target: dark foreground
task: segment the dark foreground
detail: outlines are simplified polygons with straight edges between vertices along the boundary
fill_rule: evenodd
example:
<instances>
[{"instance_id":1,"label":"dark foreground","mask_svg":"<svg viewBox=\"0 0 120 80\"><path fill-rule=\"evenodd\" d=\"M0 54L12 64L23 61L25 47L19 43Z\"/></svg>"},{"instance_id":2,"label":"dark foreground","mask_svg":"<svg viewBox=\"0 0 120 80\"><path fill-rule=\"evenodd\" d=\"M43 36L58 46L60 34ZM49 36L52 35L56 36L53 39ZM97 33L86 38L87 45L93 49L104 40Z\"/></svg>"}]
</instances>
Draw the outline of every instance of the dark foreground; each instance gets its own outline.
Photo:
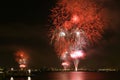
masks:
<instances>
[{"instance_id":1,"label":"dark foreground","mask_svg":"<svg viewBox=\"0 0 120 80\"><path fill-rule=\"evenodd\" d=\"M42 72L40 73L39 73L35 75L30 77L31 76L19 77L14 77L10 76L12 77L8 77L6 78L7 77L3 78L1 76L0 80L120 80L120 74L119 76L120 72Z\"/></svg>"}]
</instances>

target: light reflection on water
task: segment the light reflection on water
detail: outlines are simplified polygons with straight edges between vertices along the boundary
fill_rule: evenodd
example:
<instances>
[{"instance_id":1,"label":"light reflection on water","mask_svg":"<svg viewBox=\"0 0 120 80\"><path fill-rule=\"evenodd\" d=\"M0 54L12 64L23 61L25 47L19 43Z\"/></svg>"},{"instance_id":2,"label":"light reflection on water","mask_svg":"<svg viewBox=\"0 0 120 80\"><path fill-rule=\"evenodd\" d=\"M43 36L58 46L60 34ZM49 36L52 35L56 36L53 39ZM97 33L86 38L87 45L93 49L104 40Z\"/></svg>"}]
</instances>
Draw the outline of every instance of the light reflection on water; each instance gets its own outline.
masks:
<instances>
[{"instance_id":1,"label":"light reflection on water","mask_svg":"<svg viewBox=\"0 0 120 80\"><path fill-rule=\"evenodd\" d=\"M49 78L46 80L118 80L119 79L120 80L120 78L118 74L120 73L110 72L111 73L107 72L109 73L105 72L64 72L58 73L60 72L56 73L49 74Z\"/></svg>"},{"instance_id":2,"label":"light reflection on water","mask_svg":"<svg viewBox=\"0 0 120 80\"><path fill-rule=\"evenodd\" d=\"M62 73L57 72L57 73L52 73L52 74L50 73L50 74L48 74L46 76L44 75L44 77L42 76L42 78L40 76L39 79L46 79L46 78L44 78L44 77L49 77L47 79L52 79L52 80L56 80L57 79L57 80L60 79L60 80L84 80L84 77L85 77L83 73L80 73L80 72L71 72L69 73L69 72L62 72ZM14 78L12 77L10 78L10 80L36 80L36 79L31 79L31 77L30 76L26 78ZM38 80L38 79L37 79Z\"/></svg>"},{"instance_id":3,"label":"light reflection on water","mask_svg":"<svg viewBox=\"0 0 120 80\"><path fill-rule=\"evenodd\" d=\"M84 76L85 77L83 73L79 72L64 72L61 74L58 73L57 75L56 73L49 76L52 76L48 78L50 78L54 75L56 75L56 77L54 78L62 80L84 80ZM54 79L54 80L55 80L55 79Z\"/></svg>"},{"instance_id":4,"label":"light reflection on water","mask_svg":"<svg viewBox=\"0 0 120 80\"><path fill-rule=\"evenodd\" d=\"M76 72L72 72L70 75L70 80L84 80L84 75Z\"/></svg>"},{"instance_id":5,"label":"light reflection on water","mask_svg":"<svg viewBox=\"0 0 120 80\"><path fill-rule=\"evenodd\" d=\"M14 80L13 76L12 78L11 76L10 80Z\"/></svg>"},{"instance_id":6,"label":"light reflection on water","mask_svg":"<svg viewBox=\"0 0 120 80\"><path fill-rule=\"evenodd\" d=\"M6 80L120 80L120 78L119 73L113 72L44 72L42 73L42 72L37 75L32 77L28 76L30 77L18 77L20 78L16 77L18 78L12 77Z\"/></svg>"},{"instance_id":7,"label":"light reflection on water","mask_svg":"<svg viewBox=\"0 0 120 80\"><path fill-rule=\"evenodd\" d=\"M31 80L31 76L30 78L29 76L27 80Z\"/></svg>"},{"instance_id":8,"label":"light reflection on water","mask_svg":"<svg viewBox=\"0 0 120 80\"><path fill-rule=\"evenodd\" d=\"M10 77L10 80L27 80L31 80L31 77L29 76L26 78L28 79L24 78L16 78Z\"/></svg>"},{"instance_id":9,"label":"light reflection on water","mask_svg":"<svg viewBox=\"0 0 120 80\"><path fill-rule=\"evenodd\" d=\"M37 80L41 79L45 80L43 79L47 79L50 80L48 79L53 80L85 80L85 76L83 72L52 72L50 73L42 74L42 72L39 76L38 75L36 79L36 76L34 79L34 77L31 79L31 77L30 76L25 78L17 78L11 77L10 80Z\"/></svg>"}]
</instances>

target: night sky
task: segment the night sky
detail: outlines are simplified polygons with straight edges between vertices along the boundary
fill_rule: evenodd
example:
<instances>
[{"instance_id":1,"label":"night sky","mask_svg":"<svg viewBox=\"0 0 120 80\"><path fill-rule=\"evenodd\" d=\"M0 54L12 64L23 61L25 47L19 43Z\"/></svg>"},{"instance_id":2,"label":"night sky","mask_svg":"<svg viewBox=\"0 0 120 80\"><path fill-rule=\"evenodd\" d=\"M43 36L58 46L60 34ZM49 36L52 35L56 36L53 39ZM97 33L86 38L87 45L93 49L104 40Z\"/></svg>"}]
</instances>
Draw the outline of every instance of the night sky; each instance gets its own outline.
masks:
<instances>
[{"instance_id":1,"label":"night sky","mask_svg":"<svg viewBox=\"0 0 120 80\"><path fill-rule=\"evenodd\" d=\"M52 45L50 44L50 40L48 37L50 26L49 21L48 23L50 13L50 9L51 9L55 6L56 0L39 0L38 2L32 1L27 1L21 2L23 1L17 2L12 2L12 1L5 3L7 2L1 2L0 13L0 66L3 67L9 68L10 67L18 67L18 65L16 61L15 60L15 55L16 51L20 49L26 51L29 56L29 62L28 66L32 68L39 68L44 66L49 67L61 67L60 59L57 56ZM108 29L106 29L102 39L99 42L99 44L92 47L87 51L87 55L84 59L80 61L79 67L98 68L110 67L115 68L120 68L120 33L119 29L120 25L120 15L119 17L120 12L119 7L120 9L120 1L118 0L103 0L105 1L105 5L109 10L109 15L111 19Z\"/></svg>"}]
</instances>

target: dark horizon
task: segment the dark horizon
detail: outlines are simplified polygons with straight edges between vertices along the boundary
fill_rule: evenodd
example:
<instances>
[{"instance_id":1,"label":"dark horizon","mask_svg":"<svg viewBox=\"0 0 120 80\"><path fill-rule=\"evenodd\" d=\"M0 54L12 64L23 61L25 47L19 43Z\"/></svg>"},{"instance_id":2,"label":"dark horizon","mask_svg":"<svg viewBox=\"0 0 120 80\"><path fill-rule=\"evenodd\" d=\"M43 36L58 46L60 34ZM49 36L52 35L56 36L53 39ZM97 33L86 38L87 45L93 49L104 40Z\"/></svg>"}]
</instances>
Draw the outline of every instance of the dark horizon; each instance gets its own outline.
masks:
<instances>
[{"instance_id":1,"label":"dark horizon","mask_svg":"<svg viewBox=\"0 0 120 80\"><path fill-rule=\"evenodd\" d=\"M26 2L17 2L19 1L13 2L3 2L2 5L3 5L0 9L0 54L1 52L0 61L0 67L8 67L6 68L14 67L18 67L18 63L15 60L15 54L17 50L21 49L26 51L29 56L28 68L29 67L36 68L40 68L44 66L49 67L57 67L61 68L61 61L55 52L53 47L50 43L50 39L48 37L50 26L49 21L48 23L50 12L51 14L50 10L55 6L56 2L56 0L48 1L50 0L40 0L40 2ZM120 12L119 7L120 9L120 1L118 0L104 0L106 4L107 9L108 8L110 12L111 22L108 28L103 35L103 37L99 43L99 44L89 49L88 49L86 58L81 60L80 61L79 67L84 67L95 68L95 69L103 67L120 68L119 60L120 60L119 55L120 57L120 30L119 32L120 21L119 16ZM5 5L8 8L4 8ZM73 67L73 64L70 65Z\"/></svg>"}]
</instances>

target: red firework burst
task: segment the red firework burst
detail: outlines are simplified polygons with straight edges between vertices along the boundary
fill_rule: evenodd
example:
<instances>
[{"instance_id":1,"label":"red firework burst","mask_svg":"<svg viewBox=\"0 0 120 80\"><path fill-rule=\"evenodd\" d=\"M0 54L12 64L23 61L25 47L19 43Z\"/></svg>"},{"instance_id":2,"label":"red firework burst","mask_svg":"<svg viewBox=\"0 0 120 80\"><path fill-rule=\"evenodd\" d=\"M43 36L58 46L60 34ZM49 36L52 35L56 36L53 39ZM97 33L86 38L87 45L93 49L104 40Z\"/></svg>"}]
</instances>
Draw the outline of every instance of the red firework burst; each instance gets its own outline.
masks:
<instances>
[{"instance_id":1,"label":"red firework burst","mask_svg":"<svg viewBox=\"0 0 120 80\"><path fill-rule=\"evenodd\" d=\"M17 51L15 55L16 55L16 60L18 63L20 68L22 69L26 67L27 65L28 59L28 55L22 50L18 50L20 51Z\"/></svg>"},{"instance_id":2,"label":"red firework burst","mask_svg":"<svg viewBox=\"0 0 120 80\"><path fill-rule=\"evenodd\" d=\"M52 38L51 38L54 44L56 51L60 54L66 51L67 50L69 52L73 50L79 50L84 48L89 44L87 43L92 44L97 43L102 37L102 33L103 33L105 28L107 24L107 20L106 15L107 11L102 5L97 3L97 1L93 0L59 0L55 8L52 9L52 13L51 15L54 27L55 27L52 31Z\"/></svg>"}]
</instances>

